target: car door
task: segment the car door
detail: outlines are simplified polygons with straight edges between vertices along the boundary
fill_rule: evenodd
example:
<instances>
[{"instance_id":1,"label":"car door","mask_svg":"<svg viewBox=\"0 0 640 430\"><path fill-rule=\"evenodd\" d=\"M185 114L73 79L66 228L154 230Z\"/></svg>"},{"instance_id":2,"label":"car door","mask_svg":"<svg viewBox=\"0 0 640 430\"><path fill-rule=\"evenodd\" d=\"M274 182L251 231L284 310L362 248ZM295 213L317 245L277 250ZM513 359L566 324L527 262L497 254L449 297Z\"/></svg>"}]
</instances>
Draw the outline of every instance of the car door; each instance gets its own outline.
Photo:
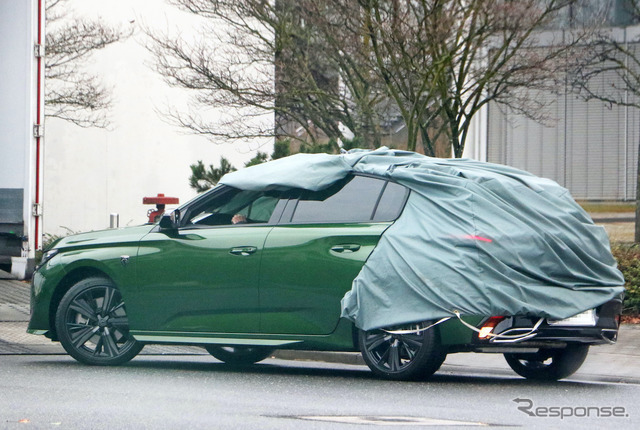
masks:
<instances>
[{"instance_id":1,"label":"car door","mask_svg":"<svg viewBox=\"0 0 640 430\"><path fill-rule=\"evenodd\" d=\"M399 214L406 200L409 190L397 184L369 176L351 176L321 192L303 191L299 198L289 200L283 212L280 222L270 233L265 243L260 280L261 332L272 334L290 334L319 335L331 333L337 325L340 317L340 301L347 291L384 231Z\"/></svg>"},{"instance_id":2,"label":"car door","mask_svg":"<svg viewBox=\"0 0 640 430\"><path fill-rule=\"evenodd\" d=\"M131 326L142 331L228 333L253 333L259 330L259 272L265 239L272 227L269 221L275 210L279 200L277 194L237 190L230 187L222 187L181 210L183 220L177 230L162 230L158 228L142 239L137 258L137 289L134 300L136 308L144 311L131 316ZM245 221L237 224L232 224L232 219Z\"/></svg>"}]
</instances>

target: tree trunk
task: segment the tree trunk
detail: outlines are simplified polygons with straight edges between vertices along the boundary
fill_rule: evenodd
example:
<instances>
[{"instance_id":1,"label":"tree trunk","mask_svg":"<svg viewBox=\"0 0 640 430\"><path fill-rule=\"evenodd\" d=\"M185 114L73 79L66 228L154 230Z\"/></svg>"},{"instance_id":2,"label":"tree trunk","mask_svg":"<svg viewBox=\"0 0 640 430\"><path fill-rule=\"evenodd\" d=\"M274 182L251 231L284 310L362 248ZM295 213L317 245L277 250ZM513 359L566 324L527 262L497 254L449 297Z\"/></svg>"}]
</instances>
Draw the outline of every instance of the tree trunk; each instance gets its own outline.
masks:
<instances>
[{"instance_id":1,"label":"tree trunk","mask_svg":"<svg viewBox=\"0 0 640 430\"><path fill-rule=\"evenodd\" d=\"M638 159L637 172L637 178L636 201L635 224L635 234L634 239L635 243L640 243L640 221L639 223L640 217L640 143L639 145Z\"/></svg>"}]
</instances>

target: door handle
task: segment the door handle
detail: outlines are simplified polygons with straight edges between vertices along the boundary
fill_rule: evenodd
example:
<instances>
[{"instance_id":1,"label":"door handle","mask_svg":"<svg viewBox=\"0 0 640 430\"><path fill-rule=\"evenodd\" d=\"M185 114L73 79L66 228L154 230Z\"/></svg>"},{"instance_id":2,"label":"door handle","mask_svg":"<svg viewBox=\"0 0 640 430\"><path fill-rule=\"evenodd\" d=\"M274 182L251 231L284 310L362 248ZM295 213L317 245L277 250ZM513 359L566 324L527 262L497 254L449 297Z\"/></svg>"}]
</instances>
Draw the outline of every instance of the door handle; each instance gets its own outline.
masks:
<instances>
[{"instance_id":1,"label":"door handle","mask_svg":"<svg viewBox=\"0 0 640 430\"><path fill-rule=\"evenodd\" d=\"M336 245L331 248L331 251L338 253L354 252L358 251L361 247L361 245L357 244L343 244L339 245Z\"/></svg>"},{"instance_id":2,"label":"door handle","mask_svg":"<svg viewBox=\"0 0 640 430\"><path fill-rule=\"evenodd\" d=\"M246 246L242 247L235 247L230 249L229 253L233 255L245 256L249 256L257 251L257 248L252 246Z\"/></svg>"}]
</instances>

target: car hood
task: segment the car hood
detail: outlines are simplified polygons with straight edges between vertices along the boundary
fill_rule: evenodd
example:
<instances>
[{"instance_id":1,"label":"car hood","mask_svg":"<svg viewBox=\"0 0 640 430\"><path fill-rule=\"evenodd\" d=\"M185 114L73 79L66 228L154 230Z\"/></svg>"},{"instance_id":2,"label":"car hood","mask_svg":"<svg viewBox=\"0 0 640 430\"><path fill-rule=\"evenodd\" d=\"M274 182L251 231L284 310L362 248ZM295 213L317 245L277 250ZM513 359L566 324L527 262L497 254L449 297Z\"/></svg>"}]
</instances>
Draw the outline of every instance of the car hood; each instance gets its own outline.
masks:
<instances>
[{"instance_id":1,"label":"car hood","mask_svg":"<svg viewBox=\"0 0 640 430\"><path fill-rule=\"evenodd\" d=\"M104 230L78 234L62 238L50 248L62 250L68 249L99 246L117 243L137 242L152 230L156 225L147 224L141 226Z\"/></svg>"}]
</instances>

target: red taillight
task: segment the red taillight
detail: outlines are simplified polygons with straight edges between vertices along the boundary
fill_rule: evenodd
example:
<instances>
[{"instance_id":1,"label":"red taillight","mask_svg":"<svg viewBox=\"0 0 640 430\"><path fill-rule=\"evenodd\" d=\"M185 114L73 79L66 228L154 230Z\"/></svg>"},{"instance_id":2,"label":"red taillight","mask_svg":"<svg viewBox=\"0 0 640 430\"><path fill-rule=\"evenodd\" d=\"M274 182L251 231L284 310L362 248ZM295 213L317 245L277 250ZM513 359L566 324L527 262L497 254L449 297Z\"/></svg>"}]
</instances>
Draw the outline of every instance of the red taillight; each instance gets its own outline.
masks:
<instances>
[{"instance_id":1,"label":"red taillight","mask_svg":"<svg viewBox=\"0 0 640 430\"><path fill-rule=\"evenodd\" d=\"M487 339L492 333L494 329L505 317L501 316L492 316L484 323L480 329L478 336L479 339Z\"/></svg>"},{"instance_id":2,"label":"red taillight","mask_svg":"<svg viewBox=\"0 0 640 430\"><path fill-rule=\"evenodd\" d=\"M463 238L468 239L474 240L491 243L492 241L491 239L476 235L464 235Z\"/></svg>"}]
</instances>

